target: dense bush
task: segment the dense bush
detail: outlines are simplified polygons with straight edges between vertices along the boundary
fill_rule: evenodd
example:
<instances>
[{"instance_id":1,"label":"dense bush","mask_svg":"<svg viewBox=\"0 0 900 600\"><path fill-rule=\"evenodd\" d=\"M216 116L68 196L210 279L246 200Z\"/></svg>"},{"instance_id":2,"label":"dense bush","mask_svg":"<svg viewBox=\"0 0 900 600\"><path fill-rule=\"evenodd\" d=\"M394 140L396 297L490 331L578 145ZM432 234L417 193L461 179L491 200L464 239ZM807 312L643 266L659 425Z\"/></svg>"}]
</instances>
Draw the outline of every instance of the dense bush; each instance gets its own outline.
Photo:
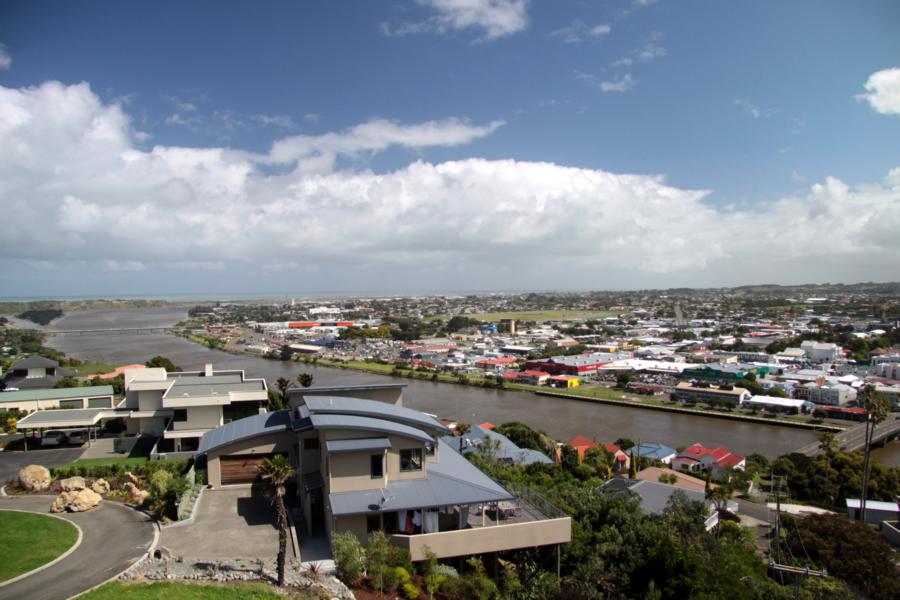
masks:
<instances>
[{"instance_id":1,"label":"dense bush","mask_svg":"<svg viewBox=\"0 0 900 600\"><path fill-rule=\"evenodd\" d=\"M350 532L338 532L333 535L332 540L332 547L334 555L336 568L341 578L348 582L353 582L359 580L362 575L365 568L366 560L364 549L355 535Z\"/></svg>"},{"instance_id":2,"label":"dense bush","mask_svg":"<svg viewBox=\"0 0 900 600\"><path fill-rule=\"evenodd\" d=\"M139 477L149 478L155 471L164 470L175 476L181 476L188 468L188 460L161 460L157 461L148 461L144 463L132 464L117 463L104 465L69 465L50 469L53 479L60 479L75 476L94 478L117 478L123 476L125 472L130 472Z\"/></svg>"}]
</instances>

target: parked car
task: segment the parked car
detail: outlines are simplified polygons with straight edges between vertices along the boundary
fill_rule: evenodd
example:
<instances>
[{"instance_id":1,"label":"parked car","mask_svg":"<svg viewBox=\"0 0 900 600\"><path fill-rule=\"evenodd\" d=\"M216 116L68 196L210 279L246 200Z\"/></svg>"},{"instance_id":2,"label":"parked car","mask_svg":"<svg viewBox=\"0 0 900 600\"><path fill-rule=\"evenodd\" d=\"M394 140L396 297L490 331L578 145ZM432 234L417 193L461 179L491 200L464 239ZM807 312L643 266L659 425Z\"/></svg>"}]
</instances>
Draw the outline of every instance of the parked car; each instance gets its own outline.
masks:
<instances>
[{"instance_id":1,"label":"parked car","mask_svg":"<svg viewBox=\"0 0 900 600\"><path fill-rule=\"evenodd\" d=\"M46 431L41 438L41 446L57 446L66 444L68 439L66 433L62 431Z\"/></svg>"},{"instance_id":2,"label":"parked car","mask_svg":"<svg viewBox=\"0 0 900 600\"><path fill-rule=\"evenodd\" d=\"M68 444L75 445L81 445L85 443L88 439L87 432L84 430L73 430L67 432L67 440Z\"/></svg>"}]
</instances>

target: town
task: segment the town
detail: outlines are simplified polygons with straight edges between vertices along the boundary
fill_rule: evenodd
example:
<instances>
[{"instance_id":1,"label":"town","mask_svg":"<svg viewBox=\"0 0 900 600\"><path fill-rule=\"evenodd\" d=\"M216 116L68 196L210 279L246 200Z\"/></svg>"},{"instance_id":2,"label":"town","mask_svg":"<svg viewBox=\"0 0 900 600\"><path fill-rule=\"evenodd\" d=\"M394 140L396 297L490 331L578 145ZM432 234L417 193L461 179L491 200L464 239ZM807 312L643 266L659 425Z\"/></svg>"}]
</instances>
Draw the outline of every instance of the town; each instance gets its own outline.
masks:
<instances>
[{"instance_id":1,"label":"town","mask_svg":"<svg viewBox=\"0 0 900 600\"><path fill-rule=\"evenodd\" d=\"M800 536L838 535L881 545L889 562L900 541L900 469L870 460L870 449L895 447L900 428L900 329L897 285L837 289L663 290L653 292L524 294L206 303L187 306L187 318L167 331L199 346L289 365L298 373L294 380L260 378L253 373L206 364L200 371L186 371L163 356L119 366L85 365L45 345L48 340L159 336L136 329L20 329L4 319L1 405L6 429L0 461L11 506L41 507L42 498L62 515L110 514L109 503L146 508L162 525L160 540L151 542L145 520L122 525L147 544L108 561L128 579L260 580L314 587L332 596L393 593L470 597L485 585L504 598L539 585L520 570L531 555L558 594L591 594L578 583L591 547L580 535L603 536L612 521L585 522L589 511L634 510L636 528L663 521L685 536L691 527L721 544L739 543L756 564L755 586L792 586L812 596L839 583L873 598L890 597L897 578L847 572L818 549L798 562ZM654 439L600 438L588 428L567 439L554 439L526 414L511 413L504 422L465 422L408 408L410 380L515 393L624 411L657 411L811 431L820 439L774 459L765 456L763 438L753 453L692 439L678 446ZM343 369L378 378L369 383L330 385L316 381L322 369ZM25 595L35 592L36 578L25 577L9 587ZM662 573L652 581L668 595L682 594ZM272 510L269 481L282 491L283 507ZM60 584L61 595L82 584Z\"/></svg>"}]
</instances>

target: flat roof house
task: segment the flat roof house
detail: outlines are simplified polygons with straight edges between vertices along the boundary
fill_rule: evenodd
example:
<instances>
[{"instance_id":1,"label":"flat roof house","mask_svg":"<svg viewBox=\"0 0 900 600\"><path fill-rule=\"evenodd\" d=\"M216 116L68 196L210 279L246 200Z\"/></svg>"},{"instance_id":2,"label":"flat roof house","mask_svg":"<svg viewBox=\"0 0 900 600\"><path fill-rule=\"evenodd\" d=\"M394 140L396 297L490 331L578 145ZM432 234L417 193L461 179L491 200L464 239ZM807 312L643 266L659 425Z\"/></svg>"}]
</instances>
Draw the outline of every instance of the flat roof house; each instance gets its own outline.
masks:
<instances>
[{"instance_id":1,"label":"flat roof house","mask_svg":"<svg viewBox=\"0 0 900 600\"><path fill-rule=\"evenodd\" d=\"M120 407L130 411L128 424L129 432L161 437L155 453L196 451L203 433L227 423L264 412L268 396L268 389L264 379L247 379L243 370L215 371L210 364L202 371L169 373L163 368L129 369L125 371L125 398Z\"/></svg>"},{"instance_id":2,"label":"flat roof house","mask_svg":"<svg viewBox=\"0 0 900 600\"><path fill-rule=\"evenodd\" d=\"M485 475L442 438L450 431L434 417L399 405L359 397L303 395L303 389L291 391L291 409L251 416L222 426L203 435L198 452L207 456L208 481L211 486L254 482L258 476L258 466L265 457L280 453L289 457L297 472L297 488L308 533L324 528L329 538L334 532L351 531L363 542L372 531L383 530L395 545L407 549L414 560L423 560L427 547L439 557L461 556L570 542L571 519L534 494L509 484L504 486Z\"/></svg>"}]
</instances>

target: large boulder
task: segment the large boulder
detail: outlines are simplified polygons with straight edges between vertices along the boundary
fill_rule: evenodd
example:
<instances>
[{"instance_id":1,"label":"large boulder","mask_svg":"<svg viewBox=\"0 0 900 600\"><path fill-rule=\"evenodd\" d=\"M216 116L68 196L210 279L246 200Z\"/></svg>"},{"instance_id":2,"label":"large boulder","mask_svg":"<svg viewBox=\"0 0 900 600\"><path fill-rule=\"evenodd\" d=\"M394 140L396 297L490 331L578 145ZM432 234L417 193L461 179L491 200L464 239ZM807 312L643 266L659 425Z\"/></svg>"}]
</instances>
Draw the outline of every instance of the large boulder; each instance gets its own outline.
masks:
<instances>
[{"instance_id":1,"label":"large boulder","mask_svg":"<svg viewBox=\"0 0 900 600\"><path fill-rule=\"evenodd\" d=\"M80 476L74 476L66 479L60 480L60 486L63 491L74 491L86 489L86 483L84 478Z\"/></svg>"},{"instance_id":2,"label":"large boulder","mask_svg":"<svg viewBox=\"0 0 900 600\"><path fill-rule=\"evenodd\" d=\"M136 506L141 506L147 500L150 495L148 491L139 488L133 483L129 482L124 485L124 488L126 493L125 502Z\"/></svg>"},{"instance_id":3,"label":"large boulder","mask_svg":"<svg viewBox=\"0 0 900 600\"><path fill-rule=\"evenodd\" d=\"M72 512L82 512L90 510L98 506L102 500L101 496L90 489L79 489L81 490L64 491L57 497L51 508L51 512L57 513L65 511Z\"/></svg>"},{"instance_id":4,"label":"large boulder","mask_svg":"<svg viewBox=\"0 0 900 600\"><path fill-rule=\"evenodd\" d=\"M18 475L19 483L25 489L34 492L38 492L43 491L49 488L52 480L49 470L45 467L38 465L28 465L20 470Z\"/></svg>"},{"instance_id":5,"label":"large boulder","mask_svg":"<svg viewBox=\"0 0 900 600\"><path fill-rule=\"evenodd\" d=\"M104 479L100 478L92 482L91 488L94 492L101 495L105 495L109 493L111 488L110 484Z\"/></svg>"},{"instance_id":6,"label":"large boulder","mask_svg":"<svg viewBox=\"0 0 900 600\"><path fill-rule=\"evenodd\" d=\"M126 481L137 486L140 482L140 478L136 476L132 473L128 471L126 471L123 476Z\"/></svg>"}]
</instances>

